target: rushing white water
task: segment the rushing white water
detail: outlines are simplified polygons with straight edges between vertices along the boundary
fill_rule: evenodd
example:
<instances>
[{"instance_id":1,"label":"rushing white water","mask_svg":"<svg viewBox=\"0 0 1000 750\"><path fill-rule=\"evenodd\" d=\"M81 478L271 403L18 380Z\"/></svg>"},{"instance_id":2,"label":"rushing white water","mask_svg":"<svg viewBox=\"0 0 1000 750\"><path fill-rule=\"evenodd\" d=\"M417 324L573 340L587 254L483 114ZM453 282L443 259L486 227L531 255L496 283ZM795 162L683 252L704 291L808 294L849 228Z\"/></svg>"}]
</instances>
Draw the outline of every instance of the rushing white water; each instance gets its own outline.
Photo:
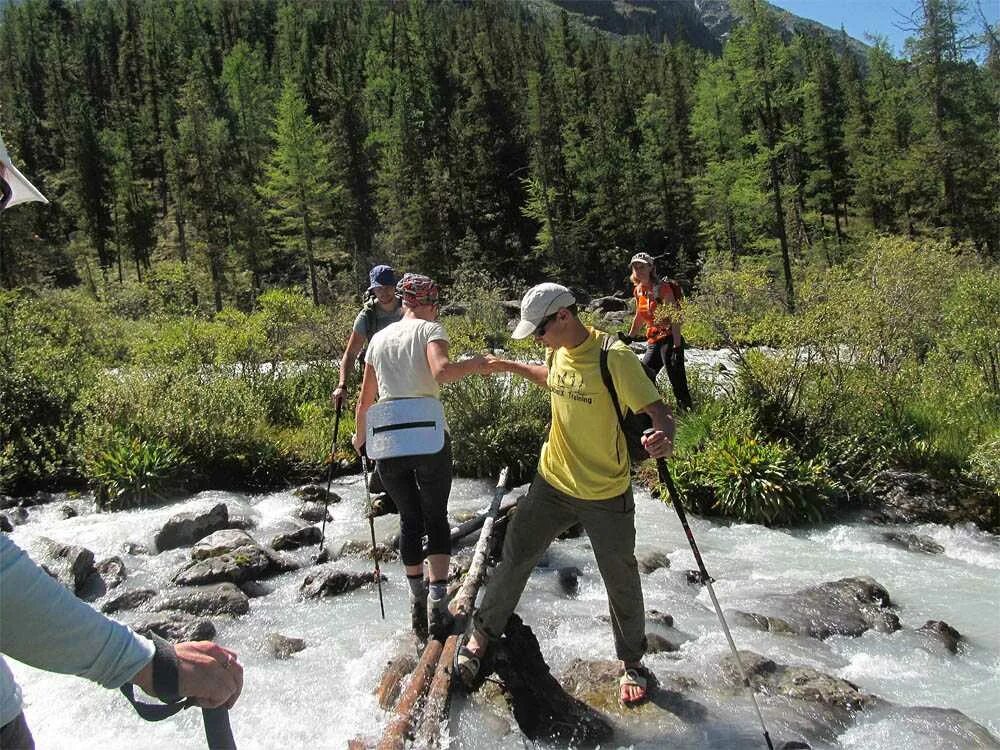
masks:
<instances>
[{"instance_id":1,"label":"rushing white water","mask_svg":"<svg viewBox=\"0 0 1000 750\"><path fill-rule=\"evenodd\" d=\"M896 633L821 640L732 628L738 647L765 654L779 663L807 665L844 678L900 706L933 706L958 709L1000 738L1000 582L1000 541L974 529L928 525L906 529L930 536L945 548L942 555L915 554L880 542L882 529L851 523L791 532L750 525L721 526L696 518L690 520L723 607L754 611L763 597L849 576L869 575L888 588L905 629ZM238 650L245 667L245 690L231 718L240 749L317 747L344 748L351 737L378 735L387 720L371 693L385 662L399 650L407 625L407 587L398 562L384 565L387 620L381 621L374 587L316 603L297 600L305 569L272 580L273 594L251 600L251 613L234 621L216 617L217 640ZM40 748L202 748L199 713L191 711L157 725L140 721L118 694L67 676L55 675L10 662L24 692L27 718ZM122 554L129 572L128 586L163 586L188 557L188 549L151 556L123 555L120 547L125 540L148 542L169 516L227 502L232 513L247 513L258 525L253 534L264 543L299 502L288 492L253 497L210 491L169 507L112 514L91 514L84 499L70 500L83 514L63 521L55 504L31 510L30 522L15 529L11 538L34 553L39 535L89 547L98 558ZM611 630L604 621L606 598L586 537L556 543L529 581L518 611L534 630L556 675L575 657L613 659ZM687 583L683 572L695 564L673 511L637 489L638 550L667 550L672 566L642 577L647 608L672 613L677 630L691 637L678 653L650 655L646 663L661 676L686 675L708 685L718 681L718 659L729 651L704 589ZM967 747L947 714L915 716L903 710L882 710L811 741L813 747L874 748ZM755 715L744 695L715 692L692 697L703 704L706 716L670 734L671 747L763 747ZM453 748L522 748L525 742L506 712L477 698L453 702L450 742ZM367 539L367 523L362 519L363 487L355 476L335 482L344 502L331 507L334 519L327 527L328 545L335 551L346 539ZM966 636L958 654L952 655L912 631L929 619L943 619ZM452 510L483 509L493 491L489 483L457 480L452 495ZM779 698L761 697L761 705L776 743L799 737ZM273 631L306 639L307 649L282 662L271 656L264 644ZM555 569L573 564L582 570L578 595L569 598L560 590ZM663 735L639 732L617 738L622 745L651 749L665 746ZM397 523L395 516L377 519L378 538L391 537ZM370 571L370 561L347 558L338 563L354 571Z\"/></svg>"}]
</instances>

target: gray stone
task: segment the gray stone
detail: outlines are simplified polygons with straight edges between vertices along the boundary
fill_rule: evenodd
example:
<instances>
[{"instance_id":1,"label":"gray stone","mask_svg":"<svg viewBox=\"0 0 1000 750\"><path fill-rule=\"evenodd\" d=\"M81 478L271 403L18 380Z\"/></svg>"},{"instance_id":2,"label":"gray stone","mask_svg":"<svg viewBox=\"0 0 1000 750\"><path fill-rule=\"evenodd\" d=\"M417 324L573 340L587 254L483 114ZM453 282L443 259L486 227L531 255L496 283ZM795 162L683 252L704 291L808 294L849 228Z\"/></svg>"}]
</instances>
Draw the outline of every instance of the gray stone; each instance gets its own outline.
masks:
<instances>
[{"instance_id":1,"label":"gray stone","mask_svg":"<svg viewBox=\"0 0 1000 750\"><path fill-rule=\"evenodd\" d=\"M245 581L239 585L240 590L250 598L259 598L267 595L273 592L273 588L265 584L258 581Z\"/></svg>"},{"instance_id":2,"label":"gray stone","mask_svg":"<svg viewBox=\"0 0 1000 750\"><path fill-rule=\"evenodd\" d=\"M943 644L948 651L952 653L957 653L959 643L962 639L962 635L954 628L943 621L929 620L917 630L924 633Z\"/></svg>"},{"instance_id":3,"label":"gray stone","mask_svg":"<svg viewBox=\"0 0 1000 750\"><path fill-rule=\"evenodd\" d=\"M871 483L871 503L874 513L874 521L886 523L937 523L949 525L971 522L984 530L1000 534L1000 505L996 501L996 495L977 487L970 486L956 480L939 480L920 473L893 469L880 472Z\"/></svg>"},{"instance_id":4,"label":"gray stone","mask_svg":"<svg viewBox=\"0 0 1000 750\"><path fill-rule=\"evenodd\" d=\"M944 552L944 547L929 537L912 533L896 532L883 532L881 536L883 540L892 545L915 552L919 552L929 554L940 554Z\"/></svg>"},{"instance_id":5,"label":"gray stone","mask_svg":"<svg viewBox=\"0 0 1000 750\"><path fill-rule=\"evenodd\" d=\"M749 629L784 634L794 634L796 629L780 618L730 609L726 609L725 613L727 620L731 626L741 626Z\"/></svg>"},{"instance_id":6,"label":"gray stone","mask_svg":"<svg viewBox=\"0 0 1000 750\"><path fill-rule=\"evenodd\" d=\"M559 569L557 573L559 584L563 592L570 596L575 596L579 589L579 579L583 572L577 566L567 566Z\"/></svg>"},{"instance_id":7,"label":"gray stone","mask_svg":"<svg viewBox=\"0 0 1000 750\"><path fill-rule=\"evenodd\" d=\"M27 523L29 519L27 508L19 506L8 510L6 514L7 517L12 526L18 526Z\"/></svg>"},{"instance_id":8,"label":"gray stone","mask_svg":"<svg viewBox=\"0 0 1000 750\"><path fill-rule=\"evenodd\" d=\"M64 504L58 508L58 515L64 520L76 517L79 515L78 511L72 506L68 504Z\"/></svg>"},{"instance_id":9,"label":"gray stone","mask_svg":"<svg viewBox=\"0 0 1000 750\"><path fill-rule=\"evenodd\" d=\"M371 543L367 541L357 540L352 539L344 542L338 551L337 558L348 556L372 559L372 550ZM385 544L376 544L376 553L380 562L394 562L398 557L398 552L390 546Z\"/></svg>"},{"instance_id":10,"label":"gray stone","mask_svg":"<svg viewBox=\"0 0 1000 750\"><path fill-rule=\"evenodd\" d=\"M679 650L679 646L673 643L666 638L656 633L646 633L647 645L646 653L651 654L675 652Z\"/></svg>"},{"instance_id":11,"label":"gray stone","mask_svg":"<svg viewBox=\"0 0 1000 750\"><path fill-rule=\"evenodd\" d=\"M621 312L629 311L629 303L627 300L613 296L594 297L587 306L587 310L592 312L597 311L602 313Z\"/></svg>"},{"instance_id":12,"label":"gray stone","mask_svg":"<svg viewBox=\"0 0 1000 750\"><path fill-rule=\"evenodd\" d=\"M660 611L656 609L651 609L646 611L645 616L648 623L664 627L673 627L674 621L672 615Z\"/></svg>"},{"instance_id":13,"label":"gray stone","mask_svg":"<svg viewBox=\"0 0 1000 750\"><path fill-rule=\"evenodd\" d=\"M82 590L87 579L94 571L94 555L92 551L83 547L72 545L65 545L46 538L38 538L43 551L41 565L49 574L76 595Z\"/></svg>"},{"instance_id":14,"label":"gray stone","mask_svg":"<svg viewBox=\"0 0 1000 750\"><path fill-rule=\"evenodd\" d=\"M874 696L864 693L853 683L818 671L810 667L781 665L754 652L740 650L739 655L748 679L754 688L769 694L817 703L829 707L849 711L857 711L873 705L876 700ZM721 659L723 677L731 686L742 686L743 680L734 658L730 653Z\"/></svg>"},{"instance_id":15,"label":"gray stone","mask_svg":"<svg viewBox=\"0 0 1000 750\"><path fill-rule=\"evenodd\" d=\"M310 484L297 488L292 494L306 503L317 502L321 504L325 502L332 504L340 503L343 499L336 493L328 490L323 486L316 484Z\"/></svg>"},{"instance_id":16,"label":"gray stone","mask_svg":"<svg viewBox=\"0 0 1000 750\"><path fill-rule=\"evenodd\" d=\"M101 604L101 611L107 614L111 614L122 611L134 609L142 605L152 599L156 594L156 590L149 588L142 588L123 591L112 595Z\"/></svg>"},{"instance_id":17,"label":"gray stone","mask_svg":"<svg viewBox=\"0 0 1000 750\"><path fill-rule=\"evenodd\" d=\"M250 517L244 514L230 514L228 522L226 526L227 529L233 529L249 531L256 527L256 522Z\"/></svg>"},{"instance_id":18,"label":"gray stone","mask_svg":"<svg viewBox=\"0 0 1000 750\"><path fill-rule=\"evenodd\" d=\"M374 583L374 575L370 573L361 574L340 570L325 566L314 570L306 576L300 587L300 596L305 599L313 599L344 594L366 585ZM386 580L386 576L382 576L382 580Z\"/></svg>"},{"instance_id":19,"label":"gray stone","mask_svg":"<svg viewBox=\"0 0 1000 750\"><path fill-rule=\"evenodd\" d=\"M836 635L856 637L870 629L888 633L897 631L900 626L898 617L890 608L892 604L887 590L871 577L854 577L820 584L789 595L775 595L766 601L780 611L779 619L785 623L796 633L823 639Z\"/></svg>"},{"instance_id":20,"label":"gray stone","mask_svg":"<svg viewBox=\"0 0 1000 750\"><path fill-rule=\"evenodd\" d=\"M644 574L649 574L660 569L669 568L670 561L665 552L659 551L647 551L637 555L637 560L640 572Z\"/></svg>"},{"instance_id":21,"label":"gray stone","mask_svg":"<svg viewBox=\"0 0 1000 750\"><path fill-rule=\"evenodd\" d=\"M125 554L134 555L145 555L149 554L149 550L146 544L132 541L127 541L122 543L121 548Z\"/></svg>"},{"instance_id":22,"label":"gray stone","mask_svg":"<svg viewBox=\"0 0 1000 750\"><path fill-rule=\"evenodd\" d=\"M221 583L215 585L187 588L170 592L151 604L151 608L155 611L173 610L195 615L224 615L237 616L249 613L249 597L233 583Z\"/></svg>"},{"instance_id":23,"label":"gray stone","mask_svg":"<svg viewBox=\"0 0 1000 750\"><path fill-rule=\"evenodd\" d=\"M221 502L208 511L200 513L183 513L170 518L155 536L154 540L156 547L159 552L191 545L218 530L227 528L229 520L228 507Z\"/></svg>"},{"instance_id":24,"label":"gray stone","mask_svg":"<svg viewBox=\"0 0 1000 750\"><path fill-rule=\"evenodd\" d=\"M332 521L332 517L328 512L323 502L305 502L294 512L298 517L310 523L321 523L325 517L327 522Z\"/></svg>"},{"instance_id":25,"label":"gray stone","mask_svg":"<svg viewBox=\"0 0 1000 750\"><path fill-rule=\"evenodd\" d=\"M8 533L13 531L14 526L10 519L6 513L0 513L0 532Z\"/></svg>"},{"instance_id":26,"label":"gray stone","mask_svg":"<svg viewBox=\"0 0 1000 750\"><path fill-rule=\"evenodd\" d=\"M272 538L269 546L276 550L282 551L298 549L302 547L318 544L321 540L322 536L321 529L315 526L306 526L292 532L279 534Z\"/></svg>"},{"instance_id":27,"label":"gray stone","mask_svg":"<svg viewBox=\"0 0 1000 750\"><path fill-rule=\"evenodd\" d=\"M247 544L228 552L190 562L173 576L172 581L179 585L201 585L226 582L233 583L238 585L251 580L259 580L297 569L297 565L254 544Z\"/></svg>"},{"instance_id":28,"label":"gray stone","mask_svg":"<svg viewBox=\"0 0 1000 750\"><path fill-rule=\"evenodd\" d=\"M123 560L119 556L114 556L95 563L95 569L98 575L103 579L107 589L113 589L123 583L127 576L127 571Z\"/></svg>"},{"instance_id":29,"label":"gray stone","mask_svg":"<svg viewBox=\"0 0 1000 750\"><path fill-rule=\"evenodd\" d=\"M276 633L272 633L267 636L267 647L269 652L277 659L282 660L290 658L293 654L301 651L306 648L306 644L304 640L300 638L291 637Z\"/></svg>"},{"instance_id":30,"label":"gray stone","mask_svg":"<svg viewBox=\"0 0 1000 750\"><path fill-rule=\"evenodd\" d=\"M147 636L154 633L164 639L175 643L186 641L198 641L211 640L215 637L216 629L211 620L200 618L182 612L162 612L140 616L130 624L137 633Z\"/></svg>"},{"instance_id":31,"label":"gray stone","mask_svg":"<svg viewBox=\"0 0 1000 750\"><path fill-rule=\"evenodd\" d=\"M260 546L253 537L245 531L236 529L224 529L212 533L198 542L192 547L191 556L193 560L203 560L234 552L238 549L245 546L254 547Z\"/></svg>"},{"instance_id":32,"label":"gray stone","mask_svg":"<svg viewBox=\"0 0 1000 750\"><path fill-rule=\"evenodd\" d=\"M4 494L0 494L0 510L6 510L10 508L16 507L19 503L18 499Z\"/></svg>"}]
</instances>

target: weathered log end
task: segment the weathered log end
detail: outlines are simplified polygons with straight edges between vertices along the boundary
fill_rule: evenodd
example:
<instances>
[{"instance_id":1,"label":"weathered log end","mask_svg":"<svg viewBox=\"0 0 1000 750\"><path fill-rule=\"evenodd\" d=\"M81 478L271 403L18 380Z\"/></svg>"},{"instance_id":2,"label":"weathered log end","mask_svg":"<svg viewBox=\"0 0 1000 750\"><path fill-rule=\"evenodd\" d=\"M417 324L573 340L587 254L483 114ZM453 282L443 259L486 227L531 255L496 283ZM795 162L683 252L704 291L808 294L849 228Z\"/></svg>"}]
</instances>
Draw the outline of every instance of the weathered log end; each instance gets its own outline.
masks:
<instances>
[{"instance_id":1,"label":"weathered log end","mask_svg":"<svg viewBox=\"0 0 1000 750\"><path fill-rule=\"evenodd\" d=\"M400 694L403 681L414 669L416 665L416 658L411 653L405 653L396 656L388 662L375 692L379 706L383 710L387 711L394 706Z\"/></svg>"},{"instance_id":2,"label":"weathered log end","mask_svg":"<svg viewBox=\"0 0 1000 750\"><path fill-rule=\"evenodd\" d=\"M613 735L613 726L603 715L567 693L562 686L552 675L541 653L538 641L529 627L524 624L517 615L511 615L503 637L495 646L495 671L506 687L505 694L521 731L530 739L578 747L591 747L609 742Z\"/></svg>"}]
</instances>

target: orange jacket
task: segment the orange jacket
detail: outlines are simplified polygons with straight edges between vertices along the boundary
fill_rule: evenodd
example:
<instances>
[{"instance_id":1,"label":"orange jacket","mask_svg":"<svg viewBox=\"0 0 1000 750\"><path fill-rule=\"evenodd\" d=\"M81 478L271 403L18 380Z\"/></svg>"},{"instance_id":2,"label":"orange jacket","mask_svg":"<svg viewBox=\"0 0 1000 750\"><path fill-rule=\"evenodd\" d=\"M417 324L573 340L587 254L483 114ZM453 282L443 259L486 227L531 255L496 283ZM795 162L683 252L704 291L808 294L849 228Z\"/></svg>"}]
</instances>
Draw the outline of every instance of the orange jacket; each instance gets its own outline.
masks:
<instances>
[{"instance_id":1,"label":"orange jacket","mask_svg":"<svg viewBox=\"0 0 1000 750\"><path fill-rule=\"evenodd\" d=\"M675 303L679 303L680 293L678 285L671 281L661 281L649 292L642 289L641 285L634 286L634 294L636 301L636 308L638 319L646 325L647 342L653 344L664 340L672 335L671 324L669 317L657 322L656 317L656 311L658 306L663 303L664 284L668 286L673 295Z\"/></svg>"}]
</instances>

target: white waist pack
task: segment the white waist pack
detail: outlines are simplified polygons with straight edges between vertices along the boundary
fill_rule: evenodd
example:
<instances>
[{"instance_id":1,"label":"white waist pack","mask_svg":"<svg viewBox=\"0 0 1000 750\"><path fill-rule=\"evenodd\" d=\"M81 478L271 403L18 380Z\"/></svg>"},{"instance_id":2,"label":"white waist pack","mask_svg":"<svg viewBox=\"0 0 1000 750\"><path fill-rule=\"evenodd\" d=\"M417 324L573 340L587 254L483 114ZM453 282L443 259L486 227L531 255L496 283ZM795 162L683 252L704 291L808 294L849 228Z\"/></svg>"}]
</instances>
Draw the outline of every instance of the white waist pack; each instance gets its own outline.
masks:
<instances>
[{"instance_id":1,"label":"white waist pack","mask_svg":"<svg viewBox=\"0 0 1000 750\"><path fill-rule=\"evenodd\" d=\"M443 448L445 437L445 417L441 402L437 399L429 397L383 400L371 406L366 414L366 451L369 458L377 460L405 456L435 454Z\"/></svg>"}]
</instances>

